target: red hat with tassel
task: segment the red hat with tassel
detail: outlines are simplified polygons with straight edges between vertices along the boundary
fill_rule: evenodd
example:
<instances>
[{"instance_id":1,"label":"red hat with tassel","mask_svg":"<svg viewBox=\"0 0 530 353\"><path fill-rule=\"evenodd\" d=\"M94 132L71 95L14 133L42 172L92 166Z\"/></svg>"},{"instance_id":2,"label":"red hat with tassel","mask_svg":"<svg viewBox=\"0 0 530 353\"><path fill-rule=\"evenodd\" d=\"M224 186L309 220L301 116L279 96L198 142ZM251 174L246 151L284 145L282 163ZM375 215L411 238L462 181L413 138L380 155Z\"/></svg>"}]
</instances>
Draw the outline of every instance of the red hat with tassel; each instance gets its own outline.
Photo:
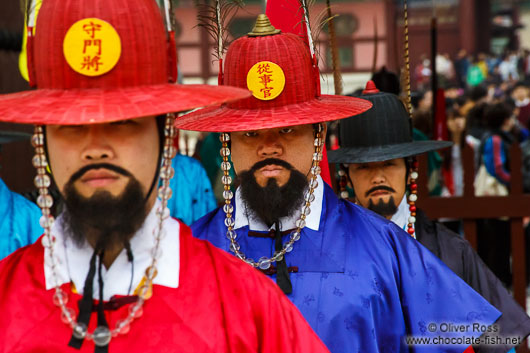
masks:
<instances>
[{"instance_id":1,"label":"red hat with tassel","mask_svg":"<svg viewBox=\"0 0 530 353\"><path fill-rule=\"evenodd\" d=\"M202 109L176 119L176 127L187 130L223 132L254 130L317 123L340 119L359 114L371 108L372 103L358 98L320 94L320 78L315 58L311 56L310 49L299 36L289 33L283 33L272 26L267 16L263 14L258 16L254 30L247 35L233 42L228 49L225 60L224 84L252 90L252 96L233 103L229 103L222 106Z\"/></svg>"},{"instance_id":2,"label":"red hat with tassel","mask_svg":"<svg viewBox=\"0 0 530 353\"><path fill-rule=\"evenodd\" d=\"M178 85L169 83L175 72L171 66L175 64L171 46L168 54L168 40L160 10L154 0L96 0L90 1L68 0L45 0L40 10L34 38L32 44L29 66L30 79L38 89L0 96L0 121L37 124L63 124L70 125L108 122L178 112L234 100L249 96L249 91L226 86L216 87L201 85Z\"/></svg>"}]
</instances>

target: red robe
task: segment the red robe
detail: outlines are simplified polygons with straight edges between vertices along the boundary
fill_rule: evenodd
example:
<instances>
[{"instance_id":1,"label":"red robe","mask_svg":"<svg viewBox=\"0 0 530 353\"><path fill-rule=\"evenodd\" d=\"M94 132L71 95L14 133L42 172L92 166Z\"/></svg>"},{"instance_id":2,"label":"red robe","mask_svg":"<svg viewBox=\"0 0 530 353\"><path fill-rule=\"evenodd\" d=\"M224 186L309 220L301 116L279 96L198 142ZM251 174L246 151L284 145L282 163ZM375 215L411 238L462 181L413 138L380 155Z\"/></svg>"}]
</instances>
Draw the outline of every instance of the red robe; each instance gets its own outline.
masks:
<instances>
[{"instance_id":1,"label":"red robe","mask_svg":"<svg viewBox=\"0 0 530 353\"><path fill-rule=\"evenodd\" d=\"M127 334L112 338L109 347L109 353L122 352L192 352L196 353L207 352L268 352L273 353L292 352L307 353L328 351L297 310L272 281L243 262L205 242L192 237L190 229L181 223L180 246L180 272L179 287L175 289L159 285L153 285L153 296L144 304L142 316L133 322ZM52 301L54 290L46 290L43 264L44 249L40 242L21 249L0 262L0 353L37 352L94 352L94 342L85 340L80 351L67 346L72 333L70 328L62 322L60 310ZM127 317L129 303L116 310L105 311L110 328L114 328L117 320ZM70 284L63 284L62 289L70 294L68 306L77 310L77 302L81 299L80 295L72 293ZM97 320L95 311L91 317L89 332L94 330Z\"/></svg>"}]
</instances>

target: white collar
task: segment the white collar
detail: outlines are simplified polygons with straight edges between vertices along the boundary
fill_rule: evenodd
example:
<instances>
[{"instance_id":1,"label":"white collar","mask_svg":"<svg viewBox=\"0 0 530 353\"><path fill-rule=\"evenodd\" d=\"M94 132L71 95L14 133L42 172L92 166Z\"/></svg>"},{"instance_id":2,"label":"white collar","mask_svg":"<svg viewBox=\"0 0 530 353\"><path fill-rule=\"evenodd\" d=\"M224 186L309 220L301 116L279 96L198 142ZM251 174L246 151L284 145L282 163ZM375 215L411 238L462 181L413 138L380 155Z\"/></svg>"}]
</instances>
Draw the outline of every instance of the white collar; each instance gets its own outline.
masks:
<instances>
[{"instance_id":1,"label":"white collar","mask_svg":"<svg viewBox=\"0 0 530 353\"><path fill-rule=\"evenodd\" d=\"M406 227L407 227L410 214L409 207L407 200L407 194L405 193L401 201L395 214L392 216L391 221L406 231Z\"/></svg>"},{"instance_id":2,"label":"white collar","mask_svg":"<svg viewBox=\"0 0 530 353\"><path fill-rule=\"evenodd\" d=\"M93 253L93 248L86 242L81 247L74 244L71 238L65 235L61 215L54 224L51 231L56 240L54 251L57 261L59 285L72 281L78 293L82 294L89 267L90 259ZM165 220L163 228L166 234L161 238L160 248L164 250L158 260L157 269L158 273L152 283L172 288L177 288L179 284L180 252L180 223L171 218ZM151 251L154 246L153 230L158 226L158 217L155 211L160 205L161 201L157 200L149 213L142 226L132 238L130 242L131 248L134 258L134 273L132 281L131 292L138 286L144 275L146 269L150 266L152 257ZM108 300L115 295L124 295L133 294L128 292L131 280L132 267L127 258L126 251L122 250L109 269L102 268L102 273L104 280L104 300ZM55 286L50 267L49 252L45 247L44 262L46 289L49 290ZM94 298L99 298L99 288L98 281L94 279L93 290Z\"/></svg>"},{"instance_id":3,"label":"white collar","mask_svg":"<svg viewBox=\"0 0 530 353\"><path fill-rule=\"evenodd\" d=\"M253 214L252 211L247 209L241 197L241 193L238 187L235 194L235 224L234 229L238 229L248 225L250 230L261 231L267 231L274 228L274 224L270 228ZM324 190L323 179L319 176L317 177L318 185L314 191L315 199L310 205L311 212L305 220L307 222L305 227L313 230L318 231L321 217ZM280 219L281 228L284 230L296 228L295 222L299 219L301 211L290 217L285 217Z\"/></svg>"}]
</instances>

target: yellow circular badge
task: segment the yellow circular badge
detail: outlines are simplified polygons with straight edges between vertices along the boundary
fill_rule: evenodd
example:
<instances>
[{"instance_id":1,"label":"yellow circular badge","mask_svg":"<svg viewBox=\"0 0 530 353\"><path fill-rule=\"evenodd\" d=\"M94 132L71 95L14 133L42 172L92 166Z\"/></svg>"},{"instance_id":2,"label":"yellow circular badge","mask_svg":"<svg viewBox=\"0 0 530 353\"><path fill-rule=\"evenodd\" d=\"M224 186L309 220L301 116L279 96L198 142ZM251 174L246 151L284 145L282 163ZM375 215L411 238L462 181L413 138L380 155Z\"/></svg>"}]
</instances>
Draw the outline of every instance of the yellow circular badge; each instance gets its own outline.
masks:
<instances>
[{"instance_id":1,"label":"yellow circular badge","mask_svg":"<svg viewBox=\"0 0 530 353\"><path fill-rule=\"evenodd\" d=\"M63 51L66 61L73 70L85 76L97 76L102 75L112 70L119 60L121 55L121 40L117 32L112 25L105 21L95 18L87 18L78 21L69 28L63 41Z\"/></svg>"},{"instance_id":2,"label":"yellow circular badge","mask_svg":"<svg viewBox=\"0 0 530 353\"><path fill-rule=\"evenodd\" d=\"M252 66L252 67L247 74L247 86L250 91L252 91L253 96L261 100L272 100L279 96L285 87L285 76L283 71L279 65L269 61L261 61Z\"/></svg>"}]
</instances>

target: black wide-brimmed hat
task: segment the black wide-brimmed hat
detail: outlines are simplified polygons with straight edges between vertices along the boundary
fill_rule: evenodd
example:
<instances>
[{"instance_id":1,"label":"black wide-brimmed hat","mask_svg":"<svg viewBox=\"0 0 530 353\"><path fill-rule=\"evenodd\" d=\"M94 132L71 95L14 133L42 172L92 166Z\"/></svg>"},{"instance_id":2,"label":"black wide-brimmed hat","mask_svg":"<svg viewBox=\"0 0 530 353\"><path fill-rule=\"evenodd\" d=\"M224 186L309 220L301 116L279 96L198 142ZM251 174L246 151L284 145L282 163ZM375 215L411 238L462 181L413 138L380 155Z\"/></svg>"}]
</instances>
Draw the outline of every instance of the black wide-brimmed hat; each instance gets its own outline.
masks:
<instances>
[{"instance_id":1,"label":"black wide-brimmed hat","mask_svg":"<svg viewBox=\"0 0 530 353\"><path fill-rule=\"evenodd\" d=\"M0 131L0 145L12 142L23 140L29 140L31 136L30 134L22 132L10 131Z\"/></svg>"},{"instance_id":2,"label":"black wide-brimmed hat","mask_svg":"<svg viewBox=\"0 0 530 353\"><path fill-rule=\"evenodd\" d=\"M403 104L395 94L380 92L372 81L368 81L366 88L360 98L371 101L373 105L371 109L354 117L341 120L339 124L339 141L341 148L328 152L328 160L332 163L361 163L376 162L412 156L435 150L446 148L452 145L452 142L427 140L423 141L412 141L412 122Z\"/></svg>"}]
</instances>

